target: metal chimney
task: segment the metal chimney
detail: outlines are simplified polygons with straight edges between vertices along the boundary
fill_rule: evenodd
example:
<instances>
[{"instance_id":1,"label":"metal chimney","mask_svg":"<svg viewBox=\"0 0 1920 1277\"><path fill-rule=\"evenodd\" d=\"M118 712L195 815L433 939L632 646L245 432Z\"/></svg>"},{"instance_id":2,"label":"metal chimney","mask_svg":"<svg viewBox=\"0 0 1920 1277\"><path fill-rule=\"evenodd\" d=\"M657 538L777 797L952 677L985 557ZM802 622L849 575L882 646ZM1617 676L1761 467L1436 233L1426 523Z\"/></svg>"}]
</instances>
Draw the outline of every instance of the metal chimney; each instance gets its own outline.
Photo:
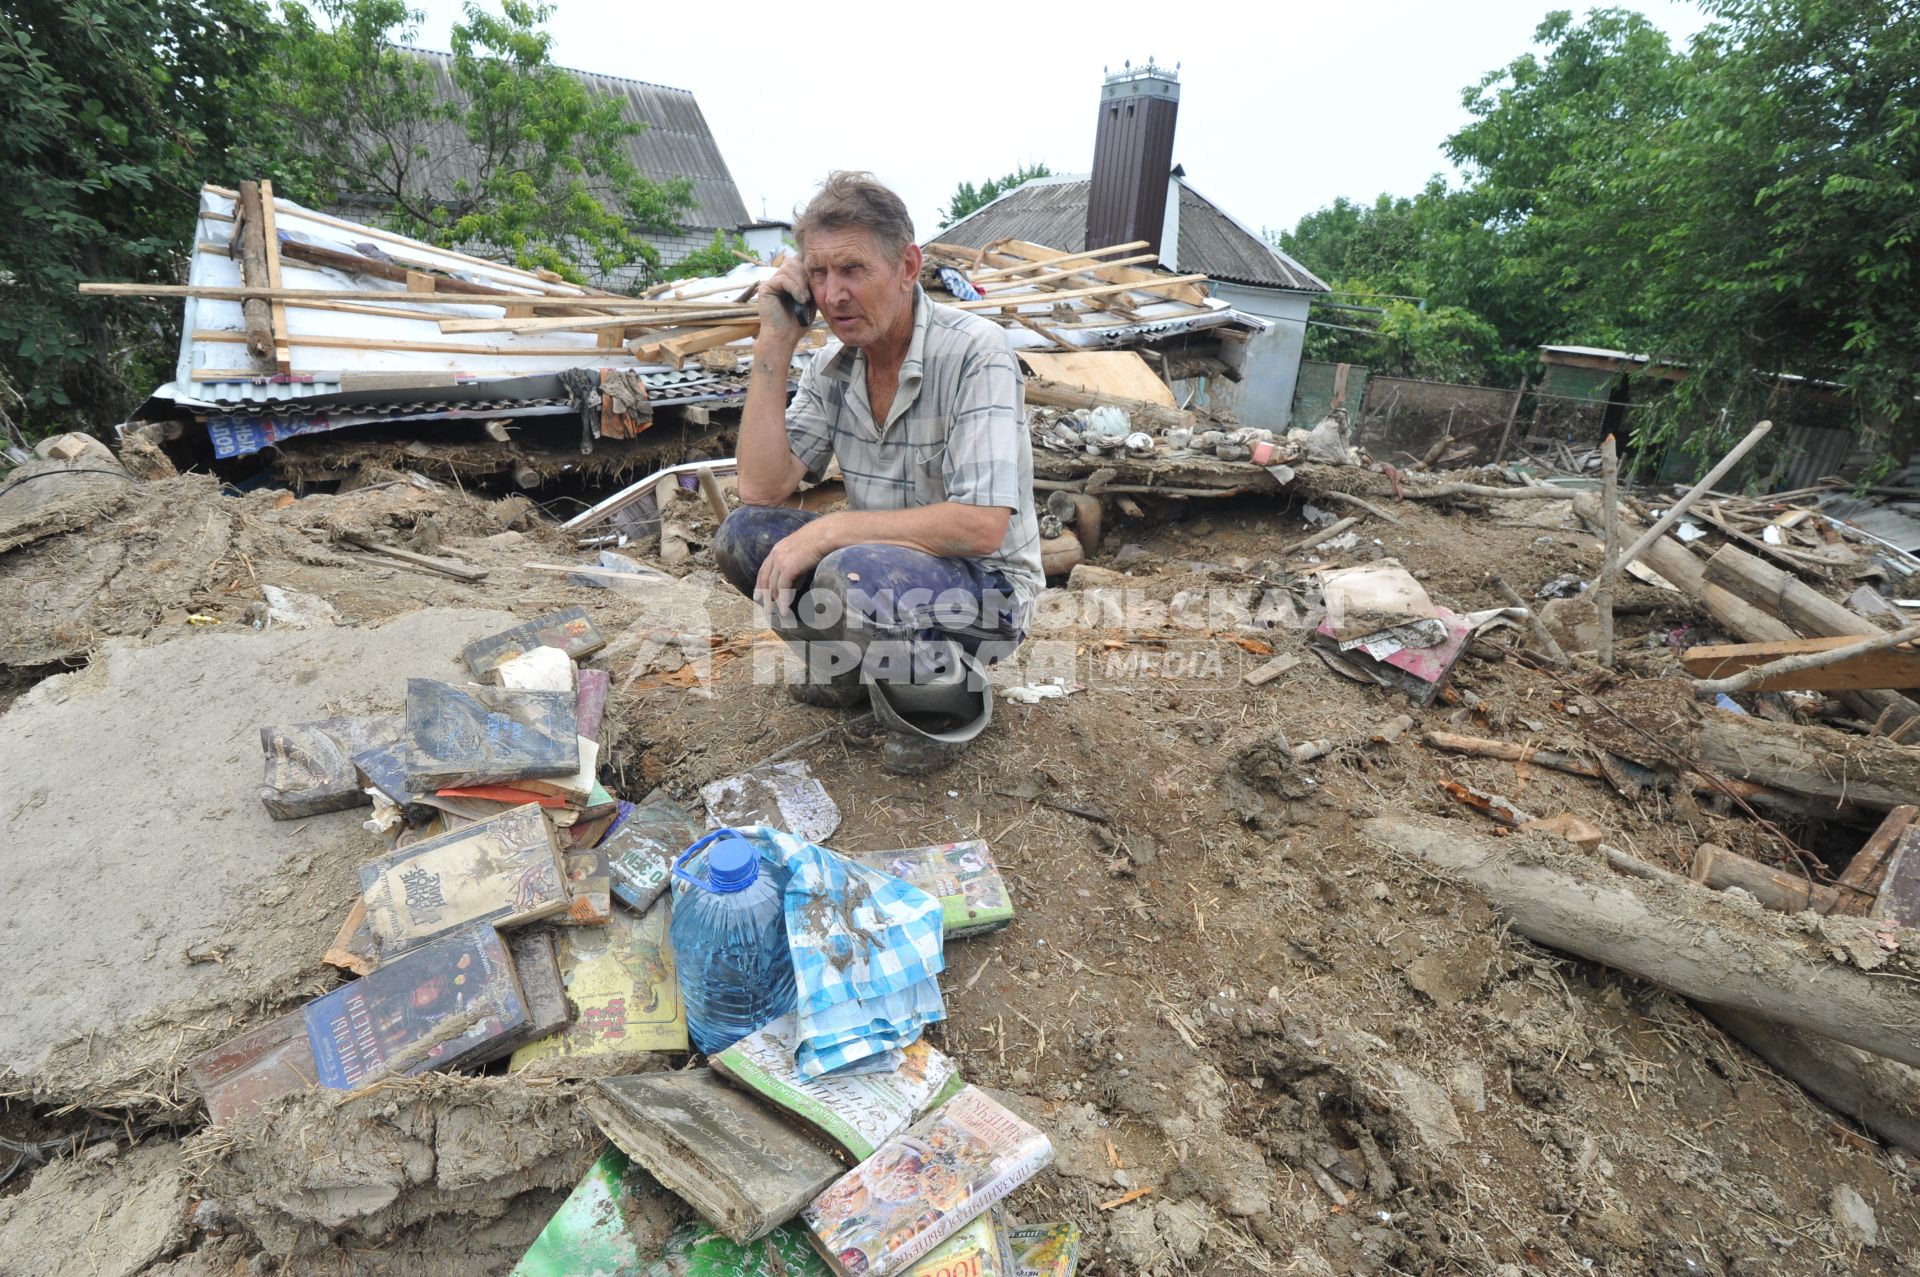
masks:
<instances>
[{"instance_id":1,"label":"metal chimney","mask_svg":"<svg viewBox=\"0 0 1920 1277\"><path fill-rule=\"evenodd\" d=\"M1107 72L1102 89L1088 203L1085 248L1145 240L1158 255L1164 223L1179 96L1178 66L1171 71L1157 66L1150 59L1141 69L1126 64L1121 72Z\"/></svg>"}]
</instances>

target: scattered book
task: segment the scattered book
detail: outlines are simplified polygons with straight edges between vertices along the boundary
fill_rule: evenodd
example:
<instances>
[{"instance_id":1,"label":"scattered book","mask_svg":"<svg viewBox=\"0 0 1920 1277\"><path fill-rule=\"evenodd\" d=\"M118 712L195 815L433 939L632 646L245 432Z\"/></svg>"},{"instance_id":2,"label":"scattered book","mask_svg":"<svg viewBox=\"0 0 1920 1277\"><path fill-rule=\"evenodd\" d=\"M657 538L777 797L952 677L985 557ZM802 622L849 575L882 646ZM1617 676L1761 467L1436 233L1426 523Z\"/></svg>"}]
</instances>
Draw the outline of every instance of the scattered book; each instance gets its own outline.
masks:
<instances>
[{"instance_id":1,"label":"scattered book","mask_svg":"<svg viewBox=\"0 0 1920 1277\"><path fill-rule=\"evenodd\" d=\"M841 824L841 812L805 762L795 760L761 766L705 785L701 792L709 829L769 825L815 844L824 842Z\"/></svg>"},{"instance_id":2,"label":"scattered book","mask_svg":"<svg viewBox=\"0 0 1920 1277\"><path fill-rule=\"evenodd\" d=\"M614 809L592 818L584 815L564 832L563 845L575 850L599 847L617 820L618 808L616 803Z\"/></svg>"},{"instance_id":3,"label":"scattered book","mask_svg":"<svg viewBox=\"0 0 1920 1277\"><path fill-rule=\"evenodd\" d=\"M529 1018L506 944L492 926L481 923L426 944L377 968L373 973L312 1001L304 1009L305 1027L321 1084L335 1089L353 1089L388 1076L462 1067L482 1060L503 1039L524 1028Z\"/></svg>"},{"instance_id":4,"label":"scattered book","mask_svg":"<svg viewBox=\"0 0 1920 1277\"><path fill-rule=\"evenodd\" d=\"M1002 1212L996 1207L981 1214L905 1271L904 1277L1014 1277L1017 1271L1010 1244L1009 1228Z\"/></svg>"},{"instance_id":5,"label":"scattered book","mask_svg":"<svg viewBox=\"0 0 1920 1277\"><path fill-rule=\"evenodd\" d=\"M565 808L569 803L563 797L505 784L487 784L483 785L453 786L438 789L433 796L442 798L473 799L513 806L533 803L545 809Z\"/></svg>"},{"instance_id":6,"label":"scattered book","mask_svg":"<svg viewBox=\"0 0 1920 1277\"><path fill-rule=\"evenodd\" d=\"M688 1029L680 996L668 926L669 910L663 906L639 918L617 911L606 926L562 929L555 937L559 963L568 998L578 1013L567 1029L516 1049L509 1068L514 1071L550 1056L596 1057L659 1051L679 1052L688 1049Z\"/></svg>"},{"instance_id":7,"label":"scattered book","mask_svg":"<svg viewBox=\"0 0 1920 1277\"><path fill-rule=\"evenodd\" d=\"M551 931L541 928L519 930L506 937L510 957L519 982L527 1015L527 1023L497 1043L475 1062L486 1063L507 1056L520 1046L562 1031L572 1020L573 1012L558 963L555 939Z\"/></svg>"},{"instance_id":8,"label":"scattered book","mask_svg":"<svg viewBox=\"0 0 1920 1277\"><path fill-rule=\"evenodd\" d=\"M830 1277L829 1271L797 1227L783 1227L744 1247L722 1236L704 1223L688 1223L674 1230L661 1247L642 1249L641 1235L656 1233L657 1199L664 1195L657 1183L616 1148L608 1148L561 1206L508 1277L763 1277Z\"/></svg>"},{"instance_id":9,"label":"scattered book","mask_svg":"<svg viewBox=\"0 0 1920 1277\"><path fill-rule=\"evenodd\" d=\"M862 865L894 875L940 899L943 909L943 932L948 940L1003 928L1013 920L1014 910L1007 886L985 841L970 840L954 843L888 851L843 854Z\"/></svg>"},{"instance_id":10,"label":"scattered book","mask_svg":"<svg viewBox=\"0 0 1920 1277\"><path fill-rule=\"evenodd\" d=\"M308 1038L304 1011L296 1010L267 1022L198 1055L188 1066L188 1078L203 1096L212 1124L217 1126L254 1109L270 1099L317 1085L318 1073Z\"/></svg>"},{"instance_id":11,"label":"scattered book","mask_svg":"<svg viewBox=\"0 0 1920 1277\"><path fill-rule=\"evenodd\" d=\"M557 795L576 808L584 808L595 790L599 788L597 777L600 746L586 736L575 735L575 743L578 765L574 771L563 776L523 777L515 783L520 787L543 793Z\"/></svg>"},{"instance_id":12,"label":"scattered book","mask_svg":"<svg viewBox=\"0 0 1920 1277\"><path fill-rule=\"evenodd\" d=\"M790 1012L734 1044L709 1061L715 1073L773 1106L776 1111L839 1149L855 1165L964 1085L952 1059L920 1039L902 1050L899 1068L886 1072L803 1080L795 1068L796 1016Z\"/></svg>"},{"instance_id":13,"label":"scattered book","mask_svg":"<svg viewBox=\"0 0 1920 1277\"><path fill-rule=\"evenodd\" d=\"M430 679L408 679L406 729L412 748L407 764L406 783L415 793L434 792L444 788L522 782L530 778L571 778L579 772L581 763L573 694L472 686L460 687Z\"/></svg>"},{"instance_id":14,"label":"scattered book","mask_svg":"<svg viewBox=\"0 0 1920 1277\"><path fill-rule=\"evenodd\" d=\"M840 1277L884 1277L902 1272L1050 1162L1053 1150L1046 1136L973 1086L967 1086L844 1176L805 1210L803 1220L818 1249Z\"/></svg>"},{"instance_id":15,"label":"scattered book","mask_svg":"<svg viewBox=\"0 0 1920 1277\"><path fill-rule=\"evenodd\" d=\"M500 633L473 642L463 649L462 655L474 677L484 677L503 663L543 645L559 648L576 662L603 648L606 641L588 618L584 608L578 606L547 615Z\"/></svg>"},{"instance_id":16,"label":"scattered book","mask_svg":"<svg viewBox=\"0 0 1920 1277\"><path fill-rule=\"evenodd\" d=\"M1015 1277L1073 1277L1077 1270L1081 1235L1078 1226L1069 1222L1052 1223L1009 1228L1009 1235L1015 1263Z\"/></svg>"},{"instance_id":17,"label":"scattered book","mask_svg":"<svg viewBox=\"0 0 1920 1277\"><path fill-rule=\"evenodd\" d=\"M407 721L397 714L359 717L338 717L291 725L259 729L265 762L260 797L272 819L285 820L368 805L353 762L356 754L401 740Z\"/></svg>"},{"instance_id":18,"label":"scattered book","mask_svg":"<svg viewBox=\"0 0 1920 1277\"><path fill-rule=\"evenodd\" d=\"M584 1108L614 1144L692 1206L722 1234L741 1245L765 1236L796 1216L842 1174L843 1166L833 1154L777 1117L751 1096L722 1082L707 1069L602 1078L581 1096Z\"/></svg>"},{"instance_id":19,"label":"scattered book","mask_svg":"<svg viewBox=\"0 0 1920 1277\"><path fill-rule=\"evenodd\" d=\"M367 914L364 900L357 898L343 921L332 944L323 954L323 961L362 976L369 974L378 964L378 942L367 923Z\"/></svg>"},{"instance_id":20,"label":"scattered book","mask_svg":"<svg viewBox=\"0 0 1920 1277\"><path fill-rule=\"evenodd\" d=\"M370 929L378 941L381 961L471 923L485 922L507 929L566 911L569 902L554 834L538 807L530 804L467 827L402 848L361 866L359 876Z\"/></svg>"},{"instance_id":21,"label":"scattered book","mask_svg":"<svg viewBox=\"0 0 1920 1277\"><path fill-rule=\"evenodd\" d=\"M603 745L609 743L602 740L601 732L606 706L610 697L611 676L608 671L592 669L579 669L577 673L576 717L579 734Z\"/></svg>"},{"instance_id":22,"label":"scattered book","mask_svg":"<svg viewBox=\"0 0 1920 1277\"><path fill-rule=\"evenodd\" d=\"M406 782L406 773L412 747L403 734L392 742L355 754L352 759L361 787L375 789L400 808L404 819L417 824L430 819L434 809L422 795L409 788Z\"/></svg>"},{"instance_id":23,"label":"scattered book","mask_svg":"<svg viewBox=\"0 0 1920 1277\"><path fill-rule=\"evenodd\" d=\"M621 803L622 812L603 844L608 856L613 894L629 909L643 913L667 889L672 861L707 831L689 812L660 790L654 790L640 806Z\"/></svg>"}]
</instances>

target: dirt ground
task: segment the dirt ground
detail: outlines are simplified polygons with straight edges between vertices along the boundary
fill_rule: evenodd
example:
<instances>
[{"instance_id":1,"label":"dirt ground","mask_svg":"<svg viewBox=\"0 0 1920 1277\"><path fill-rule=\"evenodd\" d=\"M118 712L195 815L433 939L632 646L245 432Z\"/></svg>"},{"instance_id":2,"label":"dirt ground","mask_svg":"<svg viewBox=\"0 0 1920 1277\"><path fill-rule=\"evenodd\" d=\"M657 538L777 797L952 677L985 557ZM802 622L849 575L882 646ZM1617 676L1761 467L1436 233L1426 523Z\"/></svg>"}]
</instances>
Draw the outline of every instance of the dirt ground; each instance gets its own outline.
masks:
<instances>
[{"instance_id":1,"label":"dirt ground","mask_svg":"<svg viewBox=\"0 0 1920 1277\"><path fill-rule=\"evenodd\" d=\"M1554 502L1445 510L1395 504L1401 527L1366 517L1352 549L1271 562L1307 532L1298 504L1266 498L1155 507L1147 520L1115 519L1096 558L1184 621L1153 637L1077 625L1035 636L1068 644L1085 690L1030 706L1001 701L985 738L949 771L919 780L887 776L863 736L830 730L801 750L844 813L831 846L856 851L985 837L1010 880L1019 916L1009 929L949 945L948 1021L931 1032L967 1074L1049 1132L1057 1161L1009 1202L1017 1218L1078 1222L1087 1275L1414 1273L1913 1274L1920 1251L1920 1163L1823 1108L1670 993L1514 936L1483 899L1361 835L1360 822L1386 814L1483 835L1492 827L1442 789L1456 778L1545 816L1569 811L1599 826L1608 844L1679 872L1702 841L1776 861L1779 850L1745 813L1669 792L1622 799L1601 780L1425 749L1419 733L1436 728L1574 750L1589 736L1571 687L1508 657L1502 635L1473 647L1434 706L1341 679L1310 656L1297 626L1223 629L1203 618L1208 590L1259 603L1260 577L1290 582L1304 614L1312 568L1398 557L1442 604L1461 611L1499 606L1485 573L1497 569L1525 596L1567 571L1591 578L1598 550ZM153 545L189 525L196 549L40 608L34 659L13 659L19 687L116 637L149 648L191 644L210 628L244 641L264 583L313 594L358 628L428 608L496 609L523 617L579 603L609 635L618 735L605 775L625 795L659 784L681 797L845 719L754 680L753 613L713 578L703 511L678 585L603 591L525 565L591 561L524 500L493 502L404 480L335 496L223 495L192 476L144 485L70 517L68 529L0 552L0 607L40 599L116 537ZM57 1157L0 1188L0 1273L505 1272L594 1153L563 1080L434 1079L346 1114L295 1105L236 1135L205 1131L184 1091L103 1109L91 1152ZM1679 596L1634 585L1621 639L1638 674L1673 669L1671 631L1702 622ZM103 1098L54 1069L14 1069L6 1135L17 1140ZM248 1017L289 1005L316 979L331 929L316 923L275 972L273 986L244 988ZM486 568L480 583L369 563L348 533ZM206 757L257 815L257 758ZM1315 762L1274 764L1273 733L1331 744ZM1273 683L1248 688L1240 671L1287 651L1305 658ZM1805 844L1856 845L1866 830L1787 828ZM398 699L393 669L366 669L369 704ZM182 1049L225 1028L185 1025ZM329 903L346 907L345 852ZM285 864L266 869L265 891L290 882ZM707 623L719 646L677 638Z\"/></svg>"}]
</instances>

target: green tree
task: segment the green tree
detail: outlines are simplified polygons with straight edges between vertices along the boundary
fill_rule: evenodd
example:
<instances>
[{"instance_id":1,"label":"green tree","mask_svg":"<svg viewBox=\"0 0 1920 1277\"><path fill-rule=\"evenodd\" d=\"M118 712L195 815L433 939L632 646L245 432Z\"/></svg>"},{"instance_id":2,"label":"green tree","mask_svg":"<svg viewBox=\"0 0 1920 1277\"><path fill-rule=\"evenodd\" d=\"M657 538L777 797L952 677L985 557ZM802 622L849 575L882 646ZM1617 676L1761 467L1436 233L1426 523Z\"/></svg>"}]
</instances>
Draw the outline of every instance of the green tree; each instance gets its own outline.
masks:
<instances>
[{"instance_id":1,"label":"green tree","mask_svg":"<svg viewBox=\"0 0 1920 1277\"><path fill-rule=\"evenodd\" d=\"M177 322L177 307L78 296L74 286L84 278L174 282L191 239L199 187L204 180L232 181L275 150L279 137L257 66L269 57L277 36L266 9L251 0L10 0L0 11L0 224L0 376L21 394L23 423L31 435L72 427L100 430L120 419L169 368L168 324Z\"/></svg>"},{"instance_id":2,"label":"green tree","mask_svg":"<svg viewBox=\"0 0 1920 1277\"><path fill-rule=\"evenodd\" d=\"M1649 245L1639 332L1647 349L1685 362L1690 372L1658 419L1663 425L1714 418L1725 408L1734 427L1766 414L1783 374L1832 382L1878 449L1881 470L1907 459L1920 432L1920 236L1920 26L1909 4L1891 0L1713 0L1708 7L1720 20L1695 41L1682 111L1638 152L1616 208L1647 210L1639 221Z\"/></svg>"},{"instance_id":3,"label":"green tree","mask_svg":"<svg viewBox=\"0 0 1920 1277\"><path fill-rule=\"evenodd\" d=\"M1052 176L1051 170L1043 163L1022 166L1000 178L986 180L977 188L970 182L961 182L941 214L940 228L948 227L1002 195L1032 180Z\"/></svg>"},{"instance_id":4,"label":"green tree","mask_svg":"<svg viewBox=\"0 0 1920 1277\"><path fill-rule=\"evenodd\" d=\"M746 260L753 260L743 237L717 229L709 244L688 254L663 273L666 279L683 279L725 275Z\"/></svg>"},{"instance_id":5,"label":"green tree","mask_svg":"<svg viewBox=\"0 0 1920 1277\"><path fill-rule=\"evenodd\" d=\"M282 7L289 30L277 66L284 110L308 159L301 191L322 204L371 202L387 226L410 236L577 279L641 262L657 268L659 256L646 234L678 231L678 217L693 206L690 177L657 182L640 175L627 152L627 141L647 126L624 118L622 99L589 91L577 78L551 63L551 35L541 28L552 7L523 0L505 0L498 16L469 1L452 32L452 95L437 92L429 64L394 46L413 39L422 16L399 0L313 0L313 12L296 3Z\"/></svg>"}]
</instances>

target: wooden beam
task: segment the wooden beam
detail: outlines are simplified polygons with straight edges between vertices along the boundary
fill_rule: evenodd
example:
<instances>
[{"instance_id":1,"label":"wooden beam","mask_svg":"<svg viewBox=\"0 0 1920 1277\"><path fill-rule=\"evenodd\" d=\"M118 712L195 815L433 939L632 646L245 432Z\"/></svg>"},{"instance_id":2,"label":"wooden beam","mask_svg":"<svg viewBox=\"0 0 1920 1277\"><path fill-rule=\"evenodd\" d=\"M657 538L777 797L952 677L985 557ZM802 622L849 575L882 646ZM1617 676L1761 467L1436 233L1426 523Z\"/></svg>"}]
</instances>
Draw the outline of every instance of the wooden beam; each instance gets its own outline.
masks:
<instances>
[{"instance_id":1,"label":"wooden beam","mask_svg":"<svg viewBox=\"0 0 1920 1277\"><path fill-rule=\"evenodd\" d=\"M1183 426L1191 427L1195 420L1193 414L1146 401L1108 394L1038 378L1030 378L1024 382L1025 399L1029 405L1075 408L1118 407L1139 422L1161 427Z\"/></svg>"},{"instance_id":2,"label":"wooden beam","mask_svg":"<svg viewBox=\"0 0 1920 1277\"><path fill-rule=\"evenodd\" d=\"M525 347L328 336L296 336L293 345L312 348L335 349L404 351L428 353L480 354L500 356L550 357L558 358L595 356L595 348L590 346L544 347ZM195 342L224 343L245 342L245 333L226 330L195 330L192 338Z\"/></svg>"},{"instance_id":3,"label":"wooden beam","mask_svg":"<svg viewBox=\"0 0 1920 1277\"><path fill-rule=\"evenodd\" d=\"M148 297L195 297L233 301L253 299L278 300L294 303L314 301L400 303L496 307L506 309L584 310L589 303L536 295L505 292L466 294L458 287L465 282L432 276L436 288L431 292L405 290L265 288L206 285L166 285L90 281L79 284L76 291L88 295ZM610 315L625 308L640 311L671 311L695 315L740 309L732 303L650 299L638 297L610 297L591 301L592 310ZM229 256L227 245L204 244L200 246Z\"/></svg>"},{"instance_id":4,"label":"wooden beam","mask_svg":"<svg viewBox=\"0 0 1920 1277\"><path fill-rule=\"evenodd\" d=\"M275 199L271 181L263 179L259 185L259 198L262 217L261 230L264 242L268 287L278 289L282 287L280 247L275 216ZM276 372L283 374L291 372L290 336L284 302L270 302L271 325L274 344L273 361Z\"/></svg>"},{"instance_id":5,"label":"wooden beam","mask_svg":"<svg viewBox=\"0 0 1920 1277\"><path fill-rule=\"evenodd\" d=\"M1050 304L1060 301L1109 295L1134 291L1156 293L1176 289L1180 286L1207 279L1206 275L1193 274L1176 276L1153 277L1147 282L1124 282L1072 290L989 297L976 301L955 302L956 308L967 310L988 310L1025 304Z\"/></svg>"},{"instance_id":6,"label":"wooden beam","mask_svg":"<svg viewBox=\"0 0 1920 1277\"><path fill-rule=\"evenodd\" d=\"M443 318L437 321L440 331L448 334L490 332L535 333L559 331L595 331L635 326L734 321L757 316L757 308L732 306L694 312L663 310L625 312L605 317L571 317L516 319Z\"/></svg>"},{"instance_id":7,"label":"wooden beam","mask_svg":"<svg viewBox=\"0 0 1920 1277\"><path fill-rule=\"evenodd\" d=\"M977 285L981 281L1001 278L1028 270L1045 267L1058 267L1070 262L1089 261L1112 254L1150 246L1148 241L1135 241L1061 256L1039 261L1030 261L1015 265L990 269L976 273L969 278ZM1130 264L1137 261L1154 259L1155 255L1147 254L1121 262L1104 262L1108 266ZM929 247L937 249L943 246L936 244Z\"/></svg>"},{"instance_id":8,"label":"wooden beam","mask_svg":"<svg viewBox=\"0 0 1920 1277\"><path fill-rule=\"evenodd\" d=\"M243 281L252 287L265 288L269 283L261 193L257 182L248 180L241 183L230 253L240 264ZM256 298L242 302L243 317L248 337L248 351L258 367L273 368L276 354L271 306L268 301Z\"/></svg>"},{"instance_id":9,"label":"wooden beam","mask_svg":"<svg viewBox=\"0 0 1920 1277\"><path fill-rule=\"evenodd\" d=\"M1015 288L1043 284L1095 272L1089 267L1083 264L1064 269L1054 270L1035 276L1015 278L1001 281ZM1109 265L1117 267L1158 260L1155 254L1143 254L1121 259ZM1034 268L1053 266L1054 262L1032 263ZM996 295L981 289L983 296L990 297ZM1122 280L1105 280L1101 282L1126 282Z\"/></svg>"},{"instance_id":10,"label":"wooden beam","mask_svg":"<svg viewBox=\"0 0 1920 1277\"><path fill-rule=\"evenodd\" d=\"M1016 265L1023 261L1044 266L1060 259L1065 255L1051 248L1015 239L1004 240L999 257L1006 259L1005 264ZM1097 264L1083 269L1099 278L1112 282L1154 278L1153 273L1128 267L1111 267ZM1204 288L1188 283L1170 295L1175 299L1196 306L1203 304L1207 295Z\"/></svg>"},{"instance_id":11,"label":"wooden beam","mask_svg":"<svg viewBox=\"0 0 1920 1277\"><path fill-rule=\"evenodd\" d=\"M1837 912L1860 916L1866 915L1871 908L1891 859L1904 842L1914 836L1913 826L1920 817L1920 806L1902 805L1890 810L1881 824L1854 855L1835 880L1842 886L1849 889Z\"/></svg>"}]
</instances>

